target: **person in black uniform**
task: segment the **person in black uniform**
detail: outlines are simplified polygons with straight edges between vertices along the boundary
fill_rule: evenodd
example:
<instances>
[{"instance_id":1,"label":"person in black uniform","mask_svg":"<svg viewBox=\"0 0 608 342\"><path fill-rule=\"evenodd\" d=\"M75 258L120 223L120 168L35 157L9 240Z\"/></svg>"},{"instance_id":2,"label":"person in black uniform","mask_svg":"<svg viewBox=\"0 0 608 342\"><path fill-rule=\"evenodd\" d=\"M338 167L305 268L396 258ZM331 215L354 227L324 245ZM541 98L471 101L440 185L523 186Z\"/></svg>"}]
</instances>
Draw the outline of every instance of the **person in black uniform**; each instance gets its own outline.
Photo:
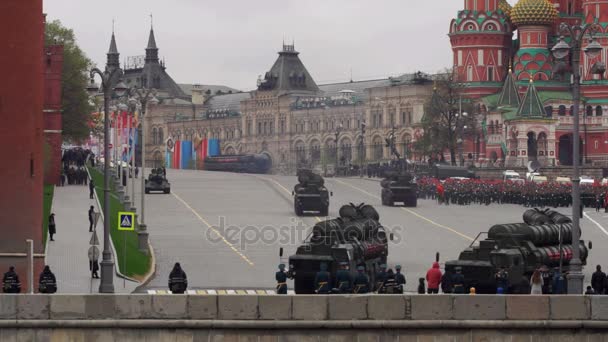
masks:
<instances>
[{"instance_id":1,"label":"person in black uniform","mask_svg":"<svg viewBox=\"0 0 608 342\"><path fill-rule=\"evenodd\" d=\"M91 232L93 231L94 221L94 216L95 218L94 211L94 206L91 205L89 210L88 213L88 217L90 225L89 228L89 232Z\"/></svg>"},{"instance_id":2,"label":"person in black uniform","mask_svg":"<svg viewBox=\"0 0 608 342\"><path fill-rule=\"evenodd\" d=\"M89 192L90 199L93 199L94 197L94 193L95 185L93 180L92 178L89 182L89 186L90 194Z\"/></svg>"},{"instance_id":3,"label":"person in black uniform","mask_svg":"<svg viewBox=\"0 0 608 342\"><path fill-rule=\"evenodd\" d=\"M442 291L444 294L448 294L453 292L453 282L452 284L453 275L451 271L447 269L446 269L444 274L442 275L441 282L441 287Z\"/></svg>"},{"instance_id":4,"label":"person in black uniform","mask_svg":"<svg viewBox=\"0 0 608 342\"><path fill-rule=\"evenodd\" d=\"M465 289L464 285L465 279L463 274L462 273L462 268L460 267L456 267L455 269L456 273L452 276L453 292L455 294L463 294L465 293Z\"/></svg>"},{"instance_id":5,"label":"person in black uniform","mask_svg":"<svg viewBox=\"0 0 608 342\"><path fill-rule=\"evenodd\" d=\"M365 270L364 266L358 266L357 271L358 272L353 282L354 288L353 293L358 294L364 294L369 292L369 280L366 274L365 275Z\"/></svg>"},{"instance_id":6,"label":"person in black uniform","mask_svg":"<svg viewBox=\"0 0 608 342\"><path fill-rule=\"evenodd\" d=\"M3 292L6 293L20 293L21 291L21 284L18 276L14 269L14 266L10 266L8 272L4 273L3 282Z\"/></svg>"},{"instance_id":7,"label":"person in black uniform","mask_svg":"<svg viewBox=\"0 0 608 342\"><path fill-rule=\"evenodd\" d=\"M330 291L330 275L327 269L327 264L323 262L320 265L320 271L316 273L314 281L314 286L316 294L328 294Z\"/></svg>"},{"instance_id":8,"label":"person in black uniform","mask_svg":"<svg viewBox=\"0 0 608 342\"><path fill-rule=\"evenodd\" d=\"M401 269L402 269L401 265L396 265L395 268L395 281L398 286L400 286L401 293L402 291L403 293L406 283L406 279L404 275L404 274L401 273Z\"/></svg>"},{"instance_id":9,"label":"person in black uniform","mask_svg":"<svg viewBox=\"0 0 608 342\"><path fill-rule=\"evenodd\" d=\"M176 262L169 276L169 282L168 286L170 291L175 294L182 294L186 291L187 287L187 278L186 274L181 267L180 262Z\"/></svg>"},{"instance_id":10,"label":"person in black uniform","mask_svg":"<svg viewBox=\"0 0 608 342\"><path fill-rule=\"evenodd\" d=\"M350 273L349 268L348 262L340 262L340 270L337 271L336 276L336 281L335 288L337 288L340 293L352 293L352 278Z\"/></svg>"},{"instance_id":11,"label":"person in black uniform","mask_svg":"<svg viewBox=\"0 0 608 342\"><path fill-rule=\"evenodd\" d=\"M39 292L49 294L55 293L57 290L57 286L56 279L55 275L51 272L50 268L47 264L39 277Z\"/></svg>"},{"instance_id":12,"label":"person in black uniform","mask_svg":"<svg viewBox=\"0 0 608 342\"><path fill-rule=\"evenodd\" d=\"M287 294L288 289L287 284L287 274L285 271L285 265L283 264L279 264L278 268L280 269L275 274L275 278L277 282L276 291L277 294Z\"/></svg>"},{"instance_id":13,"label":"person in black uniform","mask_svg":"<svg viewBox=\"0 0 608 342\"><path fill-rule=\"evenodd\" d=\"M50 237L50 241L54 241L53 236L55 233L56 235L56 228L54 216L55 216L54 213L51 213L48 219L48 230Z\"/></svg>"},{"instance_id":14,"label":"person in black uniform","mask_svg":"<svg viewBox=\"0 0 608 342\"><path fill-rule=\"evenodd\" d=\"M387 279L387 275L386 268L387 268L386 264L382 264L381 263L379 272L376 273L375 280L376 284L375 285L375 291L381 291L384 286Z\"/></svg>"}]
</instances>

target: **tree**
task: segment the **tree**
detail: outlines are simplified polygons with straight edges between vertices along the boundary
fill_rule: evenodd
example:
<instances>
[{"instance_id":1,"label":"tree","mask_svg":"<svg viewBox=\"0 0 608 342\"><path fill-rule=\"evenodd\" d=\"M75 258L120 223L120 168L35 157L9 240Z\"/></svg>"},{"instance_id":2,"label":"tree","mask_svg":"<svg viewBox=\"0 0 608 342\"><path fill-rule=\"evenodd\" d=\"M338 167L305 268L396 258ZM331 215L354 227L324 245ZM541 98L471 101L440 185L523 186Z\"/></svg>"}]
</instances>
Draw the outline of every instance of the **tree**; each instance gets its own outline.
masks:
<instances>
[{"instance_id":1,"label":"tree","mask_svg":"<svg viewBox=\"0 0 608 342\"><path fill-rule=\"evenodd\" d=\"M443 157L443 152L447 150L450 154L452 165L456 165L456 151L459 145L463 143L466 135L474 128L475 122L472 113L472 107L471 102L462 95L464 89L464 85L456 80L455 75L452 71L447 71L438 75L435 84L432 96L428 101L426 105L425 115L422 121L422 125L424 129L424 134L420 142L417 147L425 152L438 153Z\"/></svg>"},{"instance_id":2,"label":"tree","mask_svg":"<svg viewBox=\"0 0 608 342\"><path fill-rule=\"evenodd\" d=\"M45 45L63 45L64 49L64 56L62 76L62 122L63 120L62 135L65 140L77 142L84 140L89 136L90 129L89 125L90 119L90 115L93 110L93 106L89 103L89 99L86 89L89 79L89 73L92 63L86 56L76 43L73 30L64 27L59 20L46 23L45 32Z\"/></svg>"}]
</instances>

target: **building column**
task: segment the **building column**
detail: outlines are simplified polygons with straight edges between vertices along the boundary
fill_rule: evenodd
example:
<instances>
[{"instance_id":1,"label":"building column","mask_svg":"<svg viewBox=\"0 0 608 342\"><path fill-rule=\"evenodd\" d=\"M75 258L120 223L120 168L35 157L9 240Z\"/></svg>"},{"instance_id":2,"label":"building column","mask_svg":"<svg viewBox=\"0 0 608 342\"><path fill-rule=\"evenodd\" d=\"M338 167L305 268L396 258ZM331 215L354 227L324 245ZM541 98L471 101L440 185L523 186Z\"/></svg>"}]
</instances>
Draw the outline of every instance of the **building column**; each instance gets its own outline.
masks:
<instances>
[{"instance_id":1,"label":"building column","mask_svg":"<svg viewBox=\"0 0 608 342\"><path fill-rule=\"evenodd\" d=\"M401 107L401 103L398 102L396 105L395 110L395 115L396 115L395 119L395 123L396 127L404 127L404 123L402 122Z\"/></svg>"}]
</instances>

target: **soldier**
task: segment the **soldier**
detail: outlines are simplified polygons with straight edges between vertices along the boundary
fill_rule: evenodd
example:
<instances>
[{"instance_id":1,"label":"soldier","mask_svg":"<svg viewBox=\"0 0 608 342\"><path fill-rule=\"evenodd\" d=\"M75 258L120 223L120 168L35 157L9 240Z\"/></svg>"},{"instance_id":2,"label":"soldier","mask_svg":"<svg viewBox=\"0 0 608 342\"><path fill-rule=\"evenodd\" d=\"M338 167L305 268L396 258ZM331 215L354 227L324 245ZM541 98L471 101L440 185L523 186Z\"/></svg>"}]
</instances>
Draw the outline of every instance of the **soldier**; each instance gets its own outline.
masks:
<instances>
[{"instance_id":1,"label":"soldier","mask_svg":"<svg viewBox=\"0 0 608 342\"><path fill-rule=\"evenodd\" d=\"M51 272L50 268L47 264L39 277L39 292L49 294L55 293L57 290L57 286L56 279L55 275Z\"/></svg>"},{"instance_id":2,"label":"soldier","mask_svg":"<svg viewBox=\"0 0 608 342\"><path fill-rule=\"evenodd\" d=\"M14 269L14 266L10 266L9 271L4 274L3 281L3 292L6 293L20 293L21 289L21 284L18 276Z\"/></svg>"},{"instance_id":3,"label":"soldier","mask_svg":"<svg viewBox=\"0 0 608 342\"><path fill-rule=\"evenodd\" d=\"M88 217L90 225L89 228L89 232L92 232L93 230L94 222L95 218L94 207L95 206L91 205L89 210L88 213Z\"/></svg>"},{"instance_id":4,"label":"soldier","mask_svg":"<svg viewBox=\"0 0 608 342\"><path fill-rule=\"evenodd\" d=\"M285 271L285 265L283 264L279 264L278 268L280 269L275 274L275 278L277 282L276 291L277 294L287 294L287 274Z\"/></svg>"},{"instance_id":5,"label":"soldier","mask_svg":"<svg viewBox=\"0 0 608 342\"><path fill-rule=\"evenodd\" d=\"M168 286L170 291L175 294L182 294L186 291L187 287L187 278L186 274L181 267L180 262L176 262L169 276L169 281Z\"/></svg>"},{"instance_id":6,"label":"soldier","mask_svg":"<svg viewBox=\"0 0 608 342\"><path fill-rule=\"evenodd\" d=\"M386 264L381 264L380 267L380 271L376 274L375 279L376 282L375 287L375 291L377 292L382 290L385 284L387 278L387 274L386 270L387 266Z\"/></svg>"},{"instance_id":7,"label":"soldier","mask_svg":"<svg viewBox=\"0 0 608 342\"><path fill-rule=\"evenodd\" d=\"M464 284L465 280L464 276L462 273L462 268L460 267L456 267L455 269L456 273L453 276L452 281L454 294L464 294L465 292Z\"/></svg>"},{"instance_id":8,"label":"soldier","mask_svg":"<svg viewBox=\"0 0 608 342\"><path fill-rule=\"evenodd\" d=\"M327 269L327 264L323 262L320 265L320 271L316 273L314 281L315 291L318 294L328 294L330 291L330 275Z\"/></svg>"},{"instance_id":9,"label":"soldier","mask_svg":"<svg viewBox=\"0 0 608 342\"><path fill-rule=\"evenodd\" d=\"M443 293L445 294L449 294L453 292L453 283L452 278L453 280L453 274L450 270L446 269L441 279L441 286L440 284Z\"/></svg>"},{"instance_id":10,"label":"soldier","mask_svg":"<svg viewBox=\"0 0 608 342\"><path fill-rule=\"evenodd\" d=\"M340 262L340 270L337 271L336 276L336 281L335 288L337 288L340 293L352 293L352 278L349 270L349 266L348 262Z\"/></svg>"},{"instance_id":11,"label":"soldier","mask_svg":"<svg viewBox=\"0 0 608 342\"><path fill-rule=\"evenodd\" d=\"M509 292L508 290L509 286L509 281L508 277L509 277L508 273L504 267L501 267L499 271L497 272L495 276L496 284L497 288L502 288L503 292L505 294Z\"/></svg>"},{"instance_id":12,"label":"soldier","mask_svg":"<svg viewBox=\"0 0 608 342\"><path fill-rule=\"evenodd\" d=\"M365 270L364 266L358 266L357 269L357 274L355 278L353 283L354 287L353 293L358 294L364 294L369 292L369 280L367 276L364 271L366 271Z\"/></svg>"},{"instance_id":13,"label":"soldier","mask_svg":"<svg viewBox=\"0 0 608 342\"><path fill-rule=\"evenodd\" d=\"M401 265L396 265L395 268L396 271L395 276L395 281L398 286L400 286L402 293L404 289L406 284L406 279L404 275L404 274L401 273L401 269L402 269Z\"/></svg>"}]
</instances>

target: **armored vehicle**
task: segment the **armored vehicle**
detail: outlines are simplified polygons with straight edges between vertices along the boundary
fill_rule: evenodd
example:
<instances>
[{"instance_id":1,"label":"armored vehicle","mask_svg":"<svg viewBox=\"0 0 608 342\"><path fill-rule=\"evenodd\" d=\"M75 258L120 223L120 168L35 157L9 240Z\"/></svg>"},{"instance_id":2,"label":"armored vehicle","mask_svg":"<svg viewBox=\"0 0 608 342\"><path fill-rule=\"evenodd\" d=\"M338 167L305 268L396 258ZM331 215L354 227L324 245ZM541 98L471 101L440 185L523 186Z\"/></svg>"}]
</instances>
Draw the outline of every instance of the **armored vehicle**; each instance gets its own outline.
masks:
<instances>
[{"instance_id":1,"label":"armored vehicle","mask_svg":"<svg viewBox=\"0 0 608 342\"><path fill-rule=\"evenodd\" d=\"M204 170L211 171L238 172L245 173L268 174L272 168L272 161L268 154L264 153L259 154L230 155L218 156L209 156L205 158L203 166Z\"/></svg>"},{"instance_id":2,"label":"armored vehicle","mask_svg":"<svg viewBox=\"0 0 608 342\"><path fill-rule=\"evenodd\" d=\"M492 226L487 233L480 233L472 244L460 254L458 260L448 261L445 265L446 271L454 271L456 267L461 267L465 280L465 288L475 287L478 293L496 293L497 287L495 277L496 273L503 268L507 271L510 287L508 292L513 292L514 286L521 282L522 277L529 278L534 271L542 266L551 268L562 267L562 271L568 271L573 254L572 249L572 224L570 218L552 210L529 209L523 214L525 223L500 224ZM580 259L585 265L588 254L588 249L583 240L575 242L580 245ZM479 245L474 245L482 234L487 234L487 238L479 241Z\"/></svg>"},{"instance_id":3,"label":"armored vehicle","mask_svg":"<svg viewBox=\"0 0 608 342\"><path fill-rule=\"evenodd\" d=\"M163 173L162 169L158 168L159 169L152 169L148 179L145 180L145 193L148 194L152 191L161 191L166 194L170 194L170 184L167 180Z\"/></svg>"},{"instance_id":4,"label":"armored vehicle","mask_svg":"<svg viewBox=\"0 0 608 342\"><path fill-rule=\"evenodd\" d=\"M292 194L294 197L294 211L297 216L302 216L306 212L318 212L320 216L327 216L329 207L329 197L331 194L324 185L324 181L322 177L308 169L300 169L297 174L298 180L298 184L295 185Z\"/></svg>"},{"instance_id":5,"label":"armored vehicle","mask_svg":"<svg viewBox=\"0 0 608 342\"><path fill-rule=\"evenodd\" d=\"M296 254L289 256L289 276L294 279L295 289L296 294L314 294L314 279L316 274L320 269L320 263L325 262L331 275L332 282L341 263L344 262L348 263L351 274L355 276L357 266L364 266L371 284L375 284L375 275L381 264L386 263L388 252L388 244L386 231L379 221L379 216L377 212L372 206L363 204L356 205L352 204L342 206L339 211L340 217L319 222L313 227L311 232L303 244L297 248Z\"/></svg>"},{"instance_id":6,"label":"armored vehicle","mask_svg":"<svg viewBox=\"0 0 608 342\"><path fill-rule=\"evenodd\" d=\"M417 185L413 174L405 172L393 171L386 172L386 178L381 181L381 199L383 205L394 206L396 202L402 202L405 207L417 207Z\"/></svg>"}]
</instances>

